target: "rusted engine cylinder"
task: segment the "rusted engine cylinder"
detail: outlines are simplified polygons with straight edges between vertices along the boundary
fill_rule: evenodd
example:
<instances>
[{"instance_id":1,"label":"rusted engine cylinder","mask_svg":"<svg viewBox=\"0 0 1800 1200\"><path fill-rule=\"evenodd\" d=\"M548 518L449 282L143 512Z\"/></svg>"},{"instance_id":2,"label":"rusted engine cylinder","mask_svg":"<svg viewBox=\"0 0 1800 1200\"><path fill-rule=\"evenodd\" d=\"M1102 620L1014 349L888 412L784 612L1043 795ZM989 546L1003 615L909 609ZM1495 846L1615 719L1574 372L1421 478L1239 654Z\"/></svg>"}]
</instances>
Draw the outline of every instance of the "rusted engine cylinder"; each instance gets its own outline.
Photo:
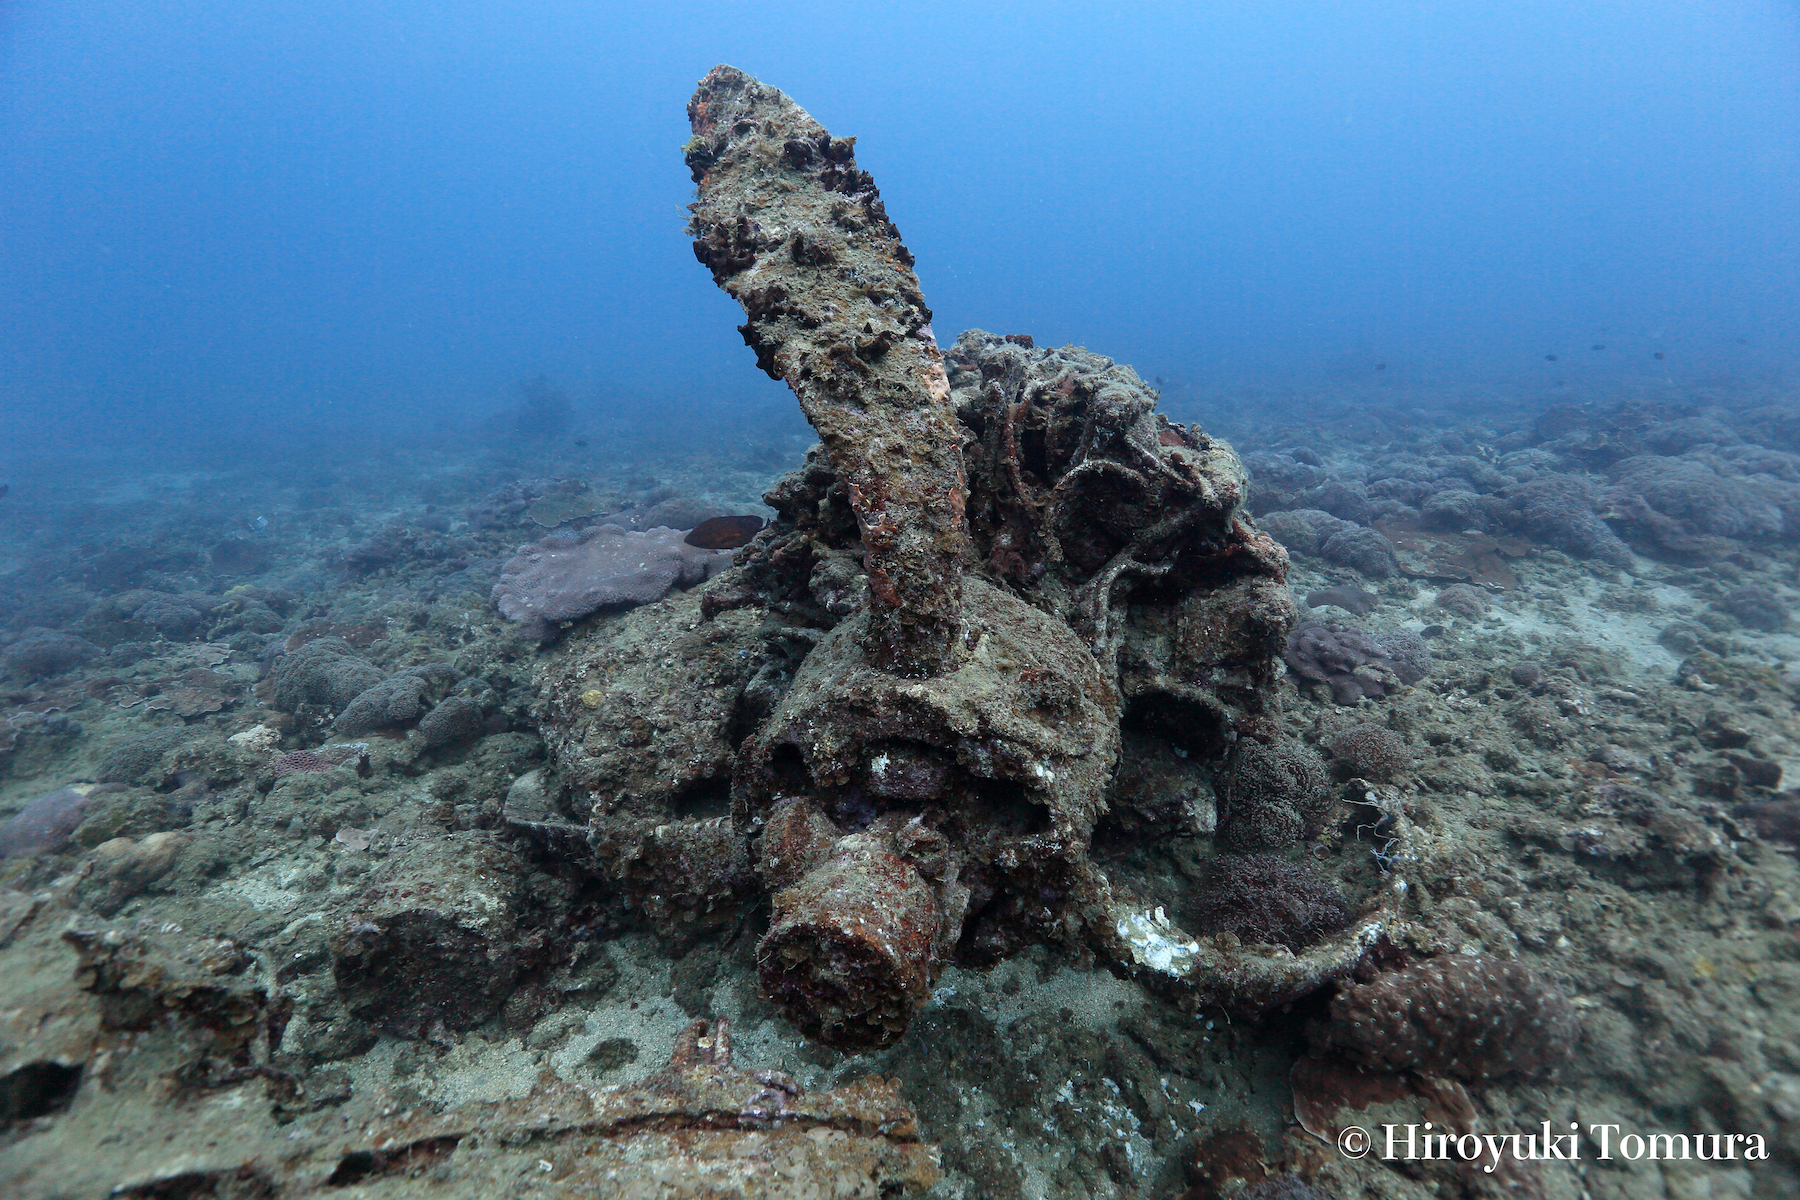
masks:
<instances>
[{"instance_id":1,"label":"rusted engine cylinder","mask_svg":"<svg viewBox=\"0 0 1800 1200\"><path fill-rule=\"evenodd\" d=\"M920 873L899 852L886 832L869 832L842 837L824 859L794 884L774 894L774 919L758 950L761 989L806 1035L839 1048L867 1048L888 1045L902 1036L915 1011L928 1000L939 968L935 948L943 918L937 895Z\"/></svg>"}]
</instances>

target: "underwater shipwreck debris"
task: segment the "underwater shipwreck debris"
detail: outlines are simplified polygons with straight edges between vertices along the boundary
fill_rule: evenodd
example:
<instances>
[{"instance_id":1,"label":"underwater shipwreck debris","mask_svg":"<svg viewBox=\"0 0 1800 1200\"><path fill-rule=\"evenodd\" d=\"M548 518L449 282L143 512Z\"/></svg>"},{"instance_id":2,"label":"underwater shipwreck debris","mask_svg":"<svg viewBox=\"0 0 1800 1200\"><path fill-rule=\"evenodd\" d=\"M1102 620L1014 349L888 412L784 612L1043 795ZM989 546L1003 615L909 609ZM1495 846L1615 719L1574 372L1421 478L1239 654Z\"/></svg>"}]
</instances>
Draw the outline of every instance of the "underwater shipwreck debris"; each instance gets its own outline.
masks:
<instances>
[{"instance_id":1,"label":"underwater shipwreck debris","mask_svg":"<svg viewBox=\"0 0 1800 1200\"><path fill-rule=\"evenodd\" d=\"M1277 742L1280 657L1297 610L1285 587L1286 553L1242 517L1247 477L1231 447L1157 413L1156 396L1130 368L1088 351L971 331L941 355L907 254L849 140L834 138L780 92L725 66L708 74L690 104L695 254L747 311L742 332L764 370L790 384L823 443L764 497L778 515L705 590L583 634L546 665L545 794L587 809L591 859L661 934L679 939L728 925L760 891L772 899L771 925L758 947L759 984L787 1018L816 1039L851 1049L896 1041L950 962L983 967L1049 940L1097 950L1123 973L1160 981L1190 1002L1262 1012L1348 971L1383 928L1399 891L1362 863L1368 887L1306 948L1242 944L1230 931L1195 939L1094 864L1088 848L1107 813L1199 834L1214 827L1205 775L1222 771L1234 745ZM1144 795L1141 779L1113 796L1115 767L1127 733L1140 752L1193 771L1170 795ZM1240 849L1265 853L1282 847L1245 835ZM536 827L556 800L517 815Z\"/></svg>"},{"instance_id":2,"label":"underwater shipwreck debris","mask_svg":"<svg viewBox=\"0 0 1800 1200\"><path fill-rule=\"evenodd\" d=\"M850 141L835 139L784 95L726 66L711 72L691 100L695 254L747 311L742 333L765 371L790 383L825 449L766 498L780 515L737 572L708 592L707 614L761 604L830 628L801 659L776 706L737 747L730 786L738 828L759 831L756 869L774 896L773 923L758 952L762 987L802 1029L834 1045L885 1045L900 1036L946 961L988 964L1042 940L1093 940L1128 972L1154 971L1208 1002L1279 1003L1345 967L1380 920L1347 931L1266 976L1227 945L1201 950L1155 910L1116 888L1088 857L1126 725L1215 764L1241 739L1272 740L1279 655L1296 610L1284 587L1286 554L1241 519L1247 477L1230 447L1156 413L1156 396L1131 370L1097 354L971 331L940 357L912 263Z\"/></svg>"},{"instance_id":3,"label":"underwater shipwreck debris","mask_svg":"<svg viewBox=\"0 0 1800 1200\"><path fill-rule=\"evenodd\" d=\"M967 540L961 435L952 412L948 382L909 252L888 217L872 178L854 164L854 139L835 139L787 96L726 65L704 78L687 108L693 131L685 156L699 191L690 222L696 256L747 313L740 331L767 375L787 381L822 441L858 515L871 591L868 655L872 663L899 676L930 677L953 664L962 632L961 559Z\"/></svg>"},{"instance_id":4,"label":"underwater shipwreck debris","mask_svg":"<svg viewBox=\"0 0 1800 1200\"><path fill-rule=\"evenodd\" d=\"M512 983L531 958L534 942L525 931L524 866L510 851L475 832L414 843L387 860L337 918L329 951L338 992L351 1012L402 1037L421 1037L437 1025L452 1030L466 1029L498 1011L510 992Z\"/></svg>"},{"instance_id":5,"label":"underwater shipwreck debris","mask_svg":"<svg viewBox=\"0 0 1800 1200\"><path fill-rule=\"evenodd\" d=\"M422 1107L344 1135L345 1148L326 1182L328 1187L357 1186L359 1195L416 1195L407 1183L423 1166L442 1161L458 1184L456 1195L510 1194L530 1171L533 1194L549 1197L631 1196L685 1198L887 1197L922 1193L940 1178L939 1152L921 1139L916 1116L893 1081L870 1077L812 1094L779 1070L750 1071L734 1064L730 1022L697 1020L677 1036L669 1064L634 1084L593 1089L547 1079L522 1099L465 1104L436 1116Z\"/></svg>"},{"instance_id":6,"label":"underwater shipwreck debris","mask_svg":"<svg viewBox=\"0 0 1800 1200\"><path fill-rule=\"evenodd\" d=\"M807 657L778 709L739 753L734 791L745 813L763 814L796 792L847 833L805 867L796 882L775 893L775 917L760 952L762 985L797 1023L833 1045L886 1044L899 1037L962 935L994 959L1054 934L1066 908L1092 886L1085 852L1116 757L1119 715L1114 691L1085 647L1067 626L982 580L968 579L964 587L985 625L974 651L956 671L935 679L901 682L874 669L862 653L866 611L839 624ZM1001 894L1053 896L1055 902L1013 909ZM862 911L868 902L884 905L879 926ZM989 905L968 911L976 887Z\"/></svg>"}]
</instances>

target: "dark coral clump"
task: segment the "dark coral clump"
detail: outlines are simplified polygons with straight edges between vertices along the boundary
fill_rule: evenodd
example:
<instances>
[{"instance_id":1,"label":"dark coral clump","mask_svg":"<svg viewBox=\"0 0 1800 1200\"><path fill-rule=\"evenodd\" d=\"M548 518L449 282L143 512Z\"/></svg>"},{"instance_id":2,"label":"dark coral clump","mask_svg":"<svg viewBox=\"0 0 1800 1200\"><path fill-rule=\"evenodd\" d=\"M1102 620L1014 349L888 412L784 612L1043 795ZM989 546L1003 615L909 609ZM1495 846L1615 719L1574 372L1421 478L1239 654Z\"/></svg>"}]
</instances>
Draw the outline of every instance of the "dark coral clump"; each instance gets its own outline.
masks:
<instances>
[{"instance_id":1,"label":"dark coral clump","mask_svg":"<svg viewBox=\"0 0 1800 1200\"><path fill-rule=\"evenodd\" d=\"M1337 529L1321 539L1319 553L1326 561L1353 569L1370 578L1387 579L1399 572L1393 543L1377 530L1346 521L1341 523Z\"/></svg>"},{"instance_id":2,"label":"dark coral clump","mask_svg":"<svg viewBox=\"0 0 1800 1200\"><path fill-rule=\"evenodd\" d=\"M157 594L148 599L131 614L133 621L153 628L166 639L173 641L187 640L199 633L205 622L201 604L209 610L214 604L210 597L177 596Z\"/></svg>"},{"instance_id":3,"label":"dark coral clump","mask_svg":"<svg viewBox=\"0 0 1800 1200\"><path fill-rule=\"evenodd\" d=\"M1545 673L1541 665L1534 662L1526 661L1515 664L1509 671L1509 677L1513 683L1521 687L1535 687L1544 679Z\"/></svg>"},{"instance_id":4,"label":"dark coral clump","mask_svg":"<svg viewBox=\"0 0 1800 1200\"><path fill-rule=\"evenodd\" d=\"M6 673L28 682L61 674L86 663L100 654L100 648L79 637L42 628L32 628L16 641L0 650L0 665Z\"/></svg>"},{"instance_id":5,"label":"dark coral clump","mask_svg":"<svg viewBox=\"0 0 1800 1200\"><path fill-rule=\"evenodd\" d=\"M192 732L185 725L174 725L126 739L109 749L101 759L97 779L102 783L134 784L159 764L164 754L191 736Z\"/></svg>"},{"instance_id":6,"label":"dark coral clump","mask_svg":"<svg viewBox=\"0 0 1800 1200\"><path fill-rule=\"evenodd\" d=\"M1302 678L1330 685L1335 703L1349 705L1365 697L1381 698L1396 684L1414 684L1429 672L1432 660L1422 639L1406 630L1370 633L1344 626L1315 621L1302 622L1289 633L1284 658L1290 670Z\"/></svg>"},{"instance_id":7,"label":"dark coral clump","mask_svg":"<svg viewBox=\"0 0 1800 1200\"><path fill-rule=\"evenodd\" d=\"M1468 584L1455 584L1445 588L1437 594L1434 602L1437 607L1452 614L1472 619L1483 615L1489 608L1488 598L1477 588Z\"/></svg>"},{"instance_id":8,"label":"dark coral clump","mask_svg":"<svg viewBox=\"0 0 1800 1200\"><path fill-rule=\"evenodd\" d=\"M1195 911L1196 926L1203 933L1232 932L1244 943L1282 945L1298 951L1346 928L1353 917L1347 903L1329 881L1304 864L1271 854L1227 854L1214 857Z\"/></svg>"},{"instance_id":9,"label":"dark coral clump","mask_svg":"<svg viewBox=\"0 0 1800 1200\"><path fill-rule=\"evenodd\" d=\"M1378 530L1341 518L1318 507L1270 513L1259 519L1259 525L1286 548L1297 553L1318 556L1335 565L1352 568L1369 578L1390 578L1399 571L1394 544Z\"/></svg>"},{"instance_id":10,"label":"dark coral clump","mask_svg":"<svg viewBox=\"0 0 1800 1200\"><path fill-rule=\"evenodd\" d=\"M402 671L360 692L344 708L334 724L340 732L353 736L381 729L411 724L424 715L458 683L461 674L445 664L425 664Z\"/></svg>"},{"instance_id":11,"label":"dark coral clump","mask_svg":"<svg viewBox=\"0 0 1800 1200\"><path fill-rule=\"evenodd\" d=\"M1390 730L1370 724L1358 724L1333 736L1327 745L1339 770L1344 775L1382 782L1388 782L1411 771L1414 764L1405 738Z\"/></svg>"},{"instance_id":12,"label":"dark coral clump","mask_svg":"<svg viewBox=\"0 0 1800 1200\"><path fill-rule=\"evenodd\" d=\"M1778 595L1766 588L1747 585L1732 589L1718 605L1748 628L1766 632L1778 632L1784 628L1788 614L1787 606Z\"/></svg>"},{"instance_id":13,"label":"dark coral clump","mask_svg":"<svg viewBox=\"0 0 1800 1200\"><path fill-rule=\"evenodd\" d=\"M1325 474L1316 455L1306 451L1271 452L1264 451L1245 454L1243 460L1253 482L1249 497L1249 508L1259 519L1267 514L1292 510L1300 494L1323 479Z\"/></svg>"},{"instance_id":14,"label":"dark coral clump","mask_svg":"<svg viewBox=\"0 0 1800 1200\"><path fill-rule=\"evenodd\" d=\"M276 708L292 713L304 705L310 704L340 711L362 693L380 683L384 677L380 669L356 654L341 637L322 637L295 649L278 660L271 673Z\"/></svg>"},{"instance_id":15,"label":"dark coral clump","mask_svg":"<svg viewBox=\"0 0 1800 1200\"><path fill-rule=\"evenodd\" d=\"M1315 1054L1334 1054L1363 1069L1396 1072L1409 1070L1476 1081L1510 1074L1535 1075L1551 1071L1569 1057L1581 1029L1570 1001L1554 985L1522 964L1463 955L1447 955L1383 974L1368 983L1347 985L1332 999L1329 1022L1312 1030Z\"/></svg>"},{"instance_id":16,"label":"dark coral clump","mask_svg":"<svg viewBox=\"0 0 1800 1200\"><path fill-rule=\"evenodd\" d=\"M1376 630L1373 636L1384 651L1390 670L1404 683L1416 683L1430 673L1433 663L1428 646L1419 634L1403 629Z\"/></svg>"},{"instance_id":17,"label":"dark coral clump","mask_svg":"<svg viewBox=\"0 0 1800 1200\"><path fill-rule=\"evenodd\" d=\"M1341 522L1320 510L1303 509L1272 512L1258 518L1258 526L1290 552L1307 555L1318 555L1322 538L1335 530Z\"/></svg>"},{"instance_id":18,"label":"dark coral clump","mask_svg":"<svg viewBox=\"0 0 1800 1200\"><path fill-rule=\"evenodd\" d=\"M421 744L428 748L473 742L484 730L485 714L480 704L472 698L461 695L451 695L443 700L418 722L417 731Z\"/></svg>"},{"instance_id":19,"label":"dark coral clump","mask_svg":"<svg viewBox=\"0 0 1800 1200\"><path fill-rule=\"evenodd\" d=\"M1595 511L1596 498L1591 487L1577 477L1566 475L1549 475L1506 488L1504 495L1516 506L1522 522L1528 529L1547 543L1572 555L1625 566L1631 563L1631 551Z\"/></svg>"},{"instance_id":20,"label":"dark coral clump","mask_svg":"<svg viewBox=\"0 0 1800 1200\"><path fill-rule=\"evenodd\" d=\"M1423 522L1429 526L1458 532L1472 530L1487 532L1493 523L1482 497L1476 493L1458 489L1438 492L1427 497L1420 506Z\"/></svg>"},{"instance_id":21,"label":"dark coral clump","mask_svg":"<svg viewBox=\"0 0 1800 1200\"><path fill-rule=\"evenodd\" d=\"M1647 543L1646 549L1682 555L1707 557L1725 548L1721 539L1757 539L1779 537L1789 528L1780 501L1791 492L1756 469L1756 463L1733 463L1717 455L1691 455L1675 458L1646 455L1626 459L1613 466L1615 486L1606 493L1611 509L1635 540ZM1741 474L1747 465L1753 474Z\"/></svg>"},{"instance_id":22,"label":"dark coral clump","mask_svg":"<svg viewBox=\"0 0 1800 1200\"><path fill-rule=\"evenodd\" d=\"M1218 835L1224 845L1241 852L1280 850L1300 843L1309 823L1316 821L1330 803L1325 766L1312 751L1290 742L1267 745L1248 739L1240 741L1229 762L1220 791Z\"/></svg>"}]
</instances>

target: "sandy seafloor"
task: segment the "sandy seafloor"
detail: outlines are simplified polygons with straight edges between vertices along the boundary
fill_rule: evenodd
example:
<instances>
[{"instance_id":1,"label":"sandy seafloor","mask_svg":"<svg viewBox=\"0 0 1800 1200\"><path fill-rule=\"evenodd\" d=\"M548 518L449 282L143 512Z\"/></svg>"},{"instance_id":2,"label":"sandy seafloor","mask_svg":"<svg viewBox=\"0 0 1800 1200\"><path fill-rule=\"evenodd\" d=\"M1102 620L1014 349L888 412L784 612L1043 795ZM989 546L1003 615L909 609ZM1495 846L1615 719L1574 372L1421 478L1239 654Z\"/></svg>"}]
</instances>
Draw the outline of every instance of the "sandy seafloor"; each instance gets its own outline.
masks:
<instances>
[{"instance_id":1,"label":"sandy seafloor","mask_svg":"<svg viewBox=\"0 0 1800 1200\"><path fill-rule=\"evenodd\" d=\"M1800 396L1773 386L1726 384L1466 407L1433 395L1326 397L1312 424L1269 417L1219 429L1252 466L1259 523L1302 509L1419 534L1388 566L1293 545L1290 584L1306 618L1422 635L1432 670L1412 686L1346 707L1323 685L1284 680L1287 732L1315 745L1361 722L1402 734L1412 762L1394 781L1420 834L1405 875L1417 948L1523 960L1571 998L1584 1030L1573 1059L1551 1078L1500 1077L1469 1088L1484 1131L1615 1124L1623 1131L1760 1135L1767 1160L1552 1162L1506 1181L1462 1168L1348 1159L1295 1125L1290 1075L1322 996L1253 1024L1180 1007L1058 947L1039 947L986 973L949 967L901 1043L855 1057L811 1045L755 994L756 922L678 948L662 944L563 853L509 829L501 808L513 783L544 763L534 680L567 647L523 640L488 601L503 559L548 530L526 514L532 500L585 487L601 509L761 513L761 494L809 442L796 417L738 429L566 430L542 438L508 424L433 445L360 446L348 436L222 449L172 466L96 451L12 463L0 512L1 820L65 786L88 791L72 831L9 841L0 886L0 1194L22 1197L268 1195L218 1166L373 1119L527 1094L545 1071L584 1085L620 1084L653 1070L694 1016L730 1018L740 1065L785 1070L811 1090L875 1073L896 1077L944 1161L937 1197L1221 1196L1291 1170L1324 1196L1738 1197L1800 1195L1800 892L1791 843L1799 828L1800 710ZM448 832L512 843L571 888L566 953L475 1029L400 1036L354 1018L336 994L329 940L384 857ZM230 943L281 992L286 1024L242 1052L269 1071L202 1070L176 1018L93 1033L69 930ZM277 652L329 628L381 670L448 662L483 707L480 730L427 750L403 727L373 733L362 772L307 791L270 777L274 757L351 740L277 710L266 677ZM1157 888L1177 915L1194 895L1196 846L1127 843L1103 849L1101 863ZM1623 546L1507 509L1509 493L1549 474L1585 480L1591 513ZM1303 607L1307 596L1344 584L1371 594L1369 612ZM1241 1128L1260 1141L1250 1165L1224 1170L1221 1136ZM1436 490L1463 493L1462 522L1425 509ZM1471 548L1499 547L1461 579Z\"/></svg>"}]
</instances>

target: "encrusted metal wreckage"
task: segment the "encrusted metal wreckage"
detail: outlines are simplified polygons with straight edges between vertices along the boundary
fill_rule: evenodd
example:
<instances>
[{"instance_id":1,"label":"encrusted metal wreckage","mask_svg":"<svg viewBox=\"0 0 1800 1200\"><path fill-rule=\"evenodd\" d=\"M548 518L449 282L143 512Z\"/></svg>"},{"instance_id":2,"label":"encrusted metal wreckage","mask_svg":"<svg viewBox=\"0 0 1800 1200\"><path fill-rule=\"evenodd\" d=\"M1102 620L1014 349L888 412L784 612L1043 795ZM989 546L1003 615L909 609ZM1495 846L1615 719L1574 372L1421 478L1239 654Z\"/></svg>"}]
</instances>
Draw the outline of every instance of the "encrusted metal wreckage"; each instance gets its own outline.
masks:
<instances>
[{"instance_id":1,"label":"encrusted metal wreckage","mask_svg":"<svg viewBox=\"0 0 1800 1200\"><path fill-rule=\"evenodd\" d=\"M698 598L631 613L603 637L574 641L546 675L553 785L587 821L591 853L664 934L680 939L731 923L765 894L773 909L757 953L761 990L807 1035L846 1049L896 1041L948 963L987 966L1039 942L1057 942L1166 987L1187 1002L1262 1012L1347 971L1382 930L1403 883L1375 875L1350 926L1298 951L1183 931L1156 901L1106 873L1089 853L1098 827L1204 836L1217 824L1210 796L1251 744L1279 743L1274 685L1295 607L1285 588L1286 552L1242 518L1247 476L1231 447L1157 412L1155 395L1130 368L1084 350L971 331L942 352L909 254L855 153L779 91L723 65L705 77L690 104L694 253L747 314L740 331L764 371L790 385L822 443L765 497L778 516ZM1234 797L1239 849L1292 850L1244 843L1259 806L1293 807L1278 783ZM1408 826L1400 815L1384 824L1385 867L1404 861Z\"/></svg>"}]
</instances>

